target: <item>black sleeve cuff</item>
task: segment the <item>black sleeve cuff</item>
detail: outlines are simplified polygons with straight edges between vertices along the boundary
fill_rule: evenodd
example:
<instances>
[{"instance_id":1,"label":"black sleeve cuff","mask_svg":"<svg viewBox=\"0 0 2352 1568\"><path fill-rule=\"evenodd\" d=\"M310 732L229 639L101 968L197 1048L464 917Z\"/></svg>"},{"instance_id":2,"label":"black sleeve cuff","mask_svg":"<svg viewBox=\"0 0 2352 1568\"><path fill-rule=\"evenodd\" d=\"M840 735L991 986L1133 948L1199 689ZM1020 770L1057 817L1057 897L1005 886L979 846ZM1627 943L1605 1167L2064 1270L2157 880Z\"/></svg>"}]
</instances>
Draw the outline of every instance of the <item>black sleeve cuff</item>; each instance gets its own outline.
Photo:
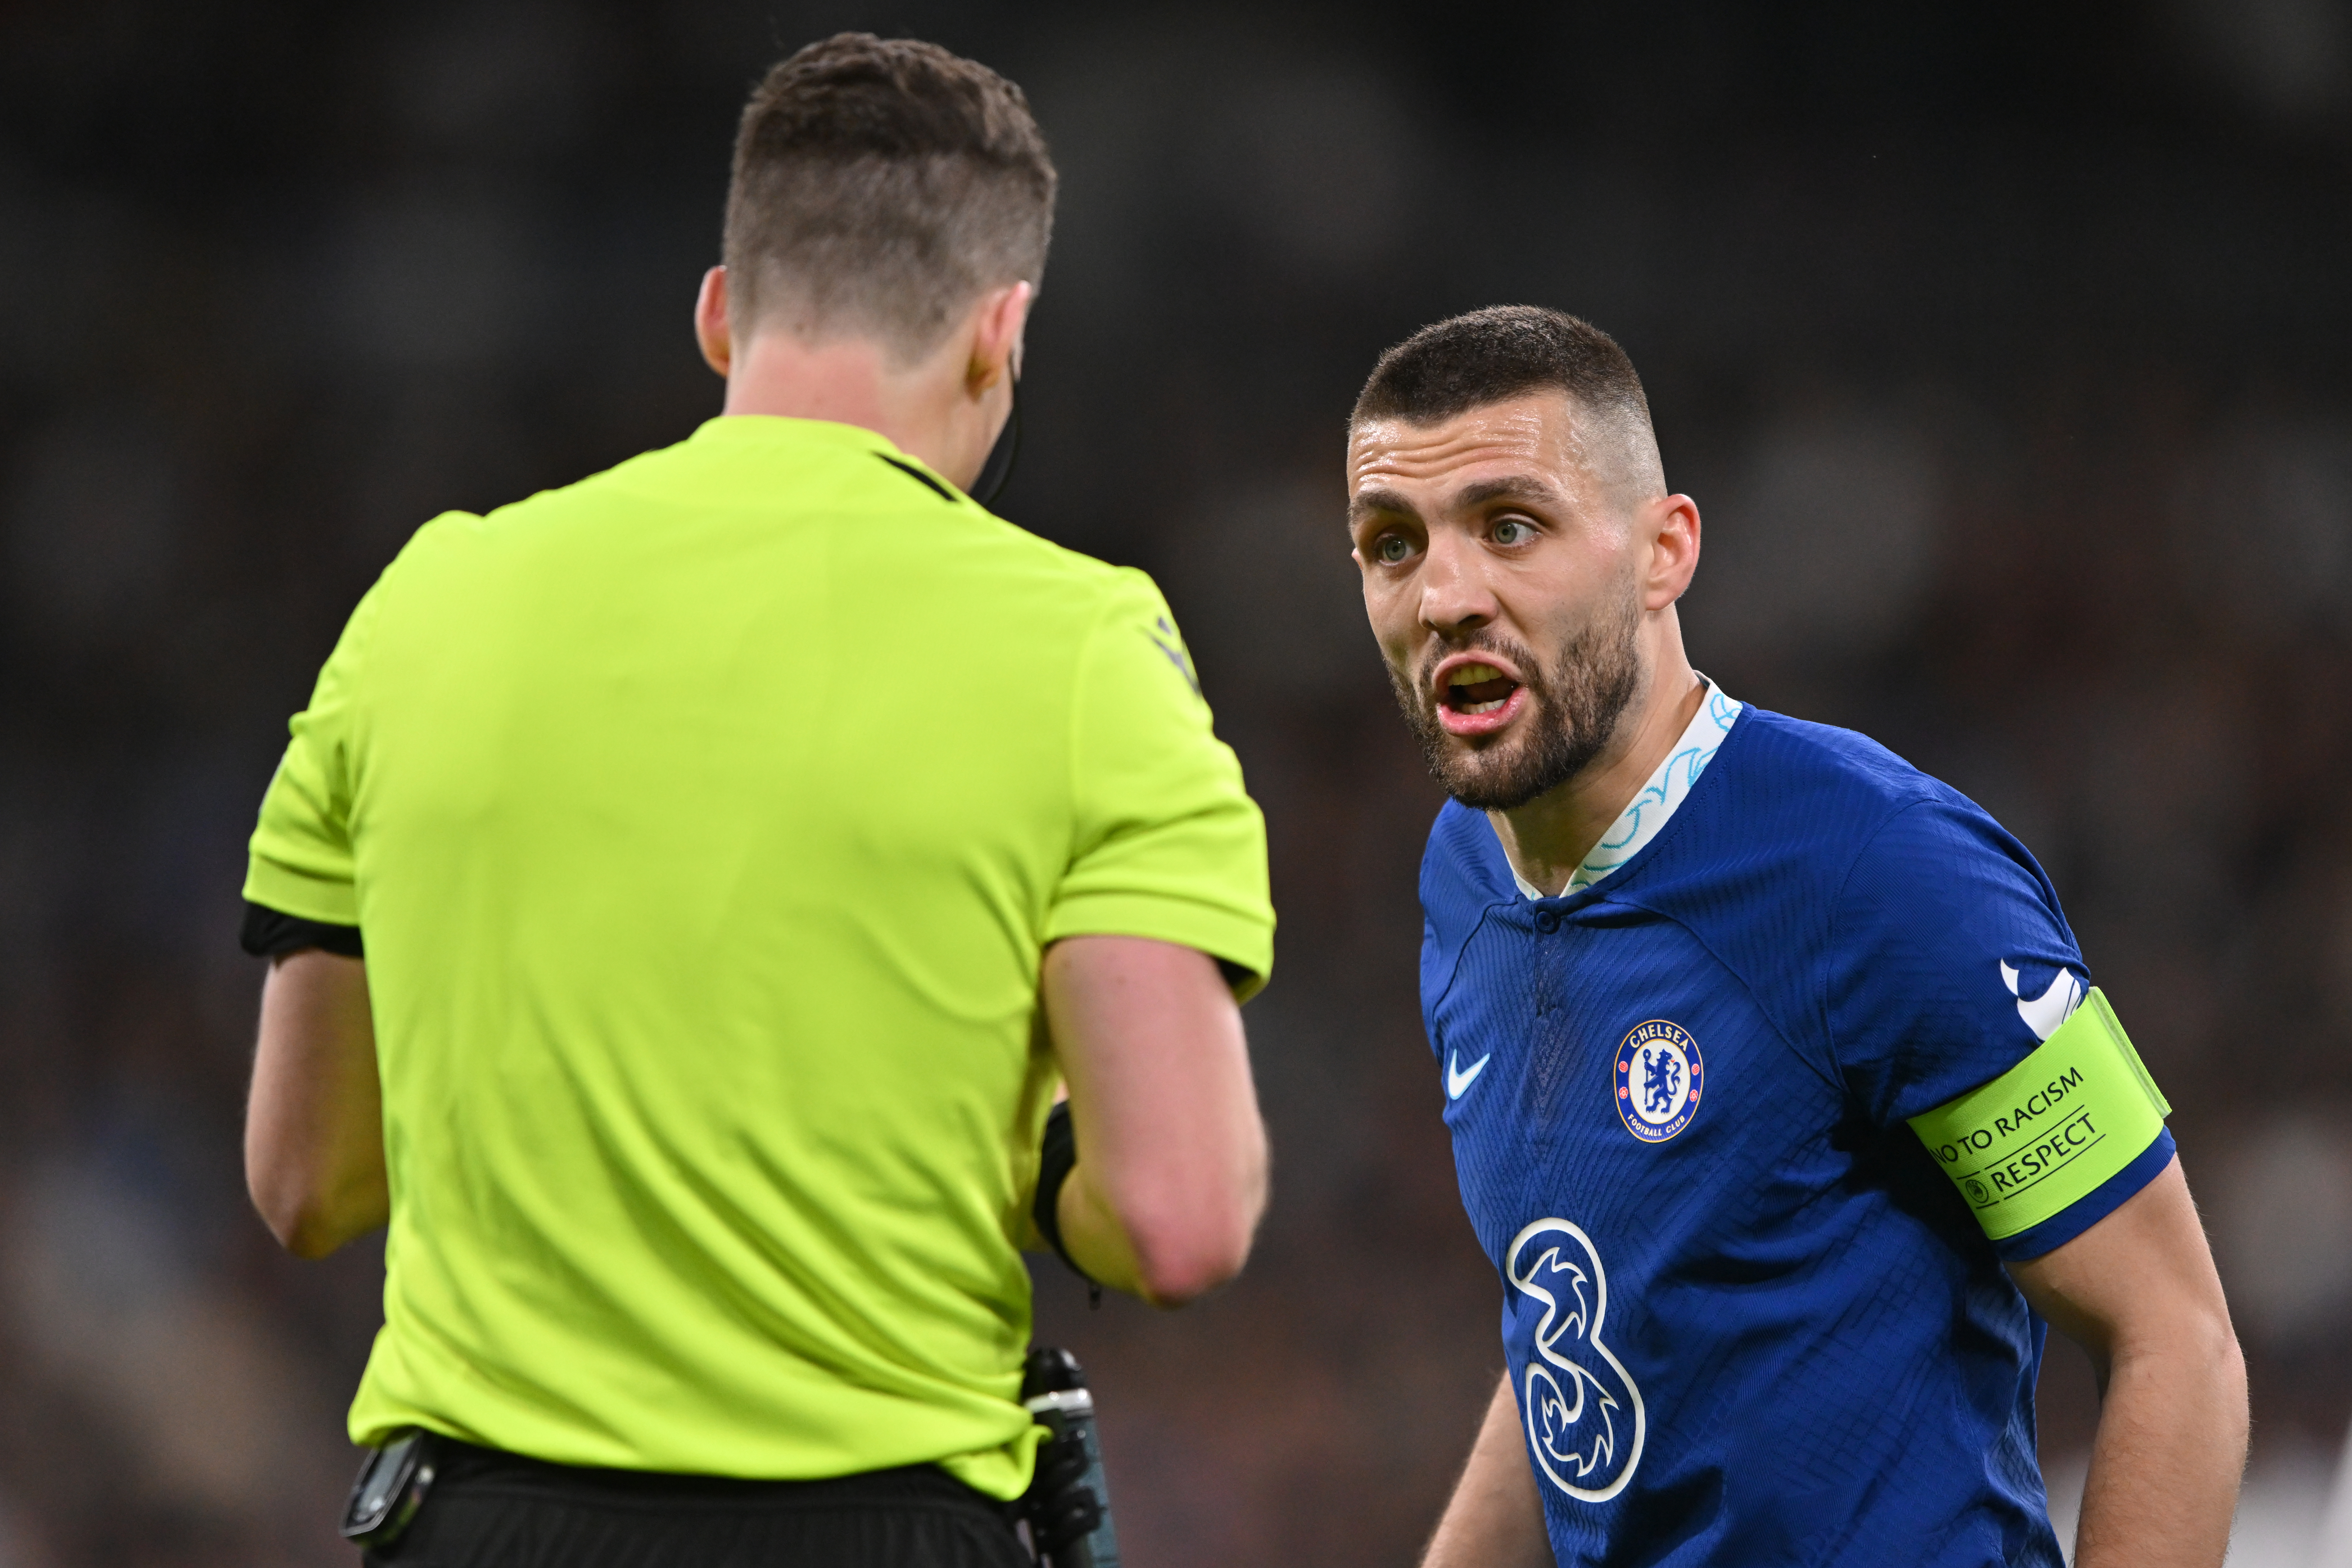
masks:
<instances>
[{"instance_id":1,"label":"black sleeve cuff","mask_svg":"<svg viewBox=\"0 0 2352 1568\"><path fill-rule=\"evenodd\" d=\"M303 919L247 900L240 932L240 946L248 954L258 956L278 956L301 950L315 948L354 958L365 957L360 927Z\"/></svg>"}]
</instances>

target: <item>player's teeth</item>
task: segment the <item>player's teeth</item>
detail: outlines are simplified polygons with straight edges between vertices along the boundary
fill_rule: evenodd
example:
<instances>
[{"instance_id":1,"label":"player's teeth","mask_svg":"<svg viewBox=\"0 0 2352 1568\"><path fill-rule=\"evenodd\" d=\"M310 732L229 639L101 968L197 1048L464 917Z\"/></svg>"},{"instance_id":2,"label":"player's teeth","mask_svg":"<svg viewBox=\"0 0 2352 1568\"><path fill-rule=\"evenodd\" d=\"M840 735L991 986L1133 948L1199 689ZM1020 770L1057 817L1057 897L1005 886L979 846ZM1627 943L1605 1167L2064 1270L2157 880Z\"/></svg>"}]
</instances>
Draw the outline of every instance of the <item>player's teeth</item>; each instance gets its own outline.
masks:
<instances>
[{"instance_id":1,"label":"player's teeth","mask_svg":"<svg viewBox=\"0 0 2352 1568\"><path fill-rule=\"evenodd\" d=\"M1456 668L1448 677L1449 685L1465 685L1502 678L1501 672L1491 666L1480 663Z\"/></svg>"},{"instance_id":2,"label":"player's teeth","mask_svg":"<svg viewBox=\"0 0 2352 1568\"><path fill-rule=\"evenodd\" d=\"M1504 706L1505 699L1495 699L1485 702L1465 705L1461 711L1469 714L1482 714L1498 709Z\"/></svg>"}]
</instances>

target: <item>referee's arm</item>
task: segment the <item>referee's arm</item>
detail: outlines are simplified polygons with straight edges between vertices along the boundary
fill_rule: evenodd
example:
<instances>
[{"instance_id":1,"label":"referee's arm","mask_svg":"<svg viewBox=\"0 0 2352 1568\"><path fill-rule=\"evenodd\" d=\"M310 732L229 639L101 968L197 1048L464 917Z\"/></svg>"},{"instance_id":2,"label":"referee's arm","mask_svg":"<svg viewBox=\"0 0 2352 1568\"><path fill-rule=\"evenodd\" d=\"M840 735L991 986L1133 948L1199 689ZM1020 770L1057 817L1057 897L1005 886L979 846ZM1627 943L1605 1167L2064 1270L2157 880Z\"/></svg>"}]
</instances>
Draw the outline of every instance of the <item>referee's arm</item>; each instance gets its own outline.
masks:
<instances>
[{"instance_id":1,"label":"referee's arm","mask_svg":"<svg viewBox=\"0 0 2352 1568\"><path fill-rule=\"evenodd\" d=\"M1091 935L1055 943L1044 963L1045 1008L1084 1154L1061 1190L1057 1210L1066 1247L1092 1279L1164 1306L1181 1304L1238 1273L1266 1201L1267 1146L1251 1079L1238 1008L1214 961L1192 948L1140 938ZM321 1258L388 1218L376 1057L363 960L309 947L274 956L265 988L244 1146L248 1186L257 1207L281 1244L303 1258Z\"/></svg>"},{"instance_id":2,"label":"referee's arm","mask_svg":"<svg viewBox=\"0 0 2352 1568\"><path fill-rule=\"evenodd\" d=\"M1055 1200L1063 1246L1092 1280L1162 1306L1177 1306L1232 1279L1243 1267L1266 1199L1268 1159L1238 1007L1214 959L1193 948L1139 937L1101 935L1067 937L1048 949L1043 967L1043 998L1050 1038L1068 1087L1079 1156Z\"/></svg>"},{"instance_id":3,"label":"referee's arm","mask_svg":"<svg viewBox=\"0 0 2352 1568\"><path fill-rule=\"evenodd\" d=\"M264 988L244 1140L248 1192L278 1241L299 1257L320 1259L389 1219L377 1063L364 961L315 946L274 955Z\"/></svg>"}]
</instances>

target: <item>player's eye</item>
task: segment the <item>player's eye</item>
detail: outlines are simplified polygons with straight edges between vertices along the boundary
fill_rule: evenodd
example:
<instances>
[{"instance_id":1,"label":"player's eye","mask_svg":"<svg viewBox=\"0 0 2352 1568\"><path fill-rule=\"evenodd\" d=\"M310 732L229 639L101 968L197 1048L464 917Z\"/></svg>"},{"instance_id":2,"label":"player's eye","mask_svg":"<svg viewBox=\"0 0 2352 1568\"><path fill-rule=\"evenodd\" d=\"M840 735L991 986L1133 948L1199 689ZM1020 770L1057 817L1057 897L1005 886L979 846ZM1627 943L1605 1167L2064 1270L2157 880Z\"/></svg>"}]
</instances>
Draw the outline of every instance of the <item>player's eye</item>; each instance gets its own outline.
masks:
<instances>
[{"instance_id":1,"label":"player's eye","mask_svg":"<svg viewBox=\"0 0 2352 1568\"><path fill-rule=\"evenodd\" d=\"M1401 536L1391 534L1384 536L1375 543L1374 551L1376 559L1384 564L1394 565L1402 563L1411 554L1411 543Z\"/></svg>"},{"instance_id":2,"label":"player's eye","mask_svg":"<svg viewBox=\"0 0 2352 1568\"><path fill-rule=\"evenodd\" d=\"M1497 522L1493 528L1491 537L1497 545L1514 546L1531 542L1535 537L1535 530L1531 525L1521 519L1506 517Z\"/></svg>"}]
</instances>

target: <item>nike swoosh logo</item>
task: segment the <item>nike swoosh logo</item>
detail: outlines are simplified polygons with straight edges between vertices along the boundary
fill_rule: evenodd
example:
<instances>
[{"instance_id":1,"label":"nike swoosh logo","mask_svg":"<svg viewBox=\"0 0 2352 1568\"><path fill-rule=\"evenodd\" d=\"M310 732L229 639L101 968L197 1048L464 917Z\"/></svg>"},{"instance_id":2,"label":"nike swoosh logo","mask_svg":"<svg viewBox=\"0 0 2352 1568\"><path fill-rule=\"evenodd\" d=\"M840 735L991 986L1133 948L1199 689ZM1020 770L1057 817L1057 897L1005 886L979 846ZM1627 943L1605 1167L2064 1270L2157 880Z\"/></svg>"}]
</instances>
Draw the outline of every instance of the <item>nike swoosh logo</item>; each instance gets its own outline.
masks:
<instances>
[{"instance_id":1,"label":"nike swoosh logo","mask_svg":"<svg viewBox=\"0 0 2352 1568\"><path fill-rule=\"evenodd\" d=\"M1449 1050L1446 1087L1449 1099L1458 1100L1477 1078L1491 1059L1491 1052L1480 1058L1465 1070L1460 1069L1457 1054Z\"/></svg>"},{"instance_id":2,"label":"nike swoosh logo","mask_svg":"<svg viewBox=\"0 0 2352 1568\"><path fill-rule=\"evenodd\" d=\"M2081 983L2068 971L2062 967L2041 996L2028 998L2021 993L2019 971L2002 961L1999 966L2004 982L2011 995L2017 998L2016 1008L2022 1020L2040 1040L2047 1041L2080 1004L2083 997Z\"/></svg>"}]
</instances>

